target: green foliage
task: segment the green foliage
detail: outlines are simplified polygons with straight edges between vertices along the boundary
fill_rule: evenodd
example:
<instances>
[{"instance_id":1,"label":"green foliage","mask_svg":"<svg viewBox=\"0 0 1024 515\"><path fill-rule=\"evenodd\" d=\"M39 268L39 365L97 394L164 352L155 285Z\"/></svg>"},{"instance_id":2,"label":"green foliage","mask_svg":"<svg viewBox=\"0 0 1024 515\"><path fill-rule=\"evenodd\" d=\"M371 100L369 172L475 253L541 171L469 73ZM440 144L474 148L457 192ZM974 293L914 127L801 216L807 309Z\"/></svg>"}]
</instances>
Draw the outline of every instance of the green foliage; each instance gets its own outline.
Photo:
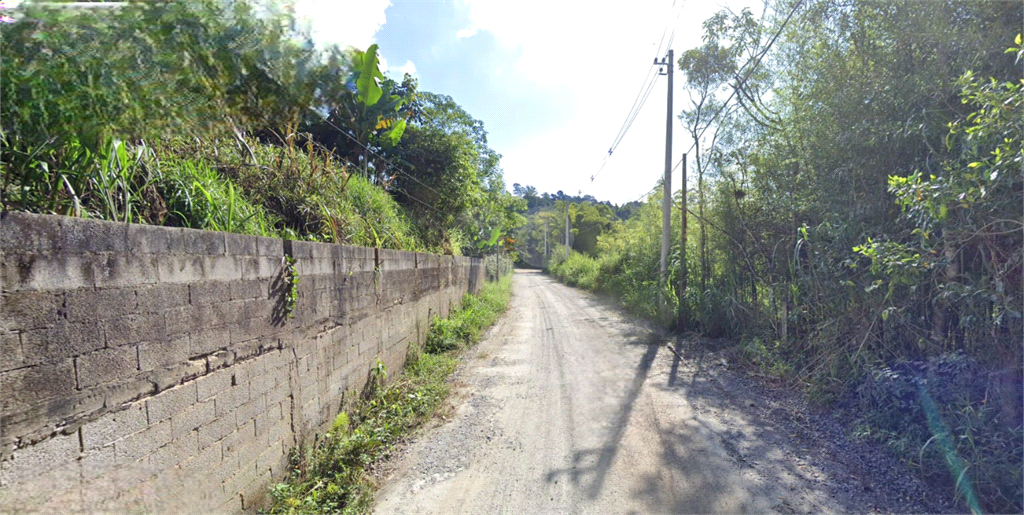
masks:
<instances>
[{"instance_id":1,"label":"green foliage","mask_svg":"<svg viewBox=\"0 0 1024 515\"><path fill-rule=\"evenodd\" d=\"M496 282L489 283L483 287L478 295L465 295L459 308L453 310L446 319L435 318L427 334L424 350L428 353L435 354L461 349L478 341L481 330L491 325L504 312L511 294L511 276L505 275Z\"/></svg>"},{"instance_id":2,"label":"green foliage","mask_svg":"<svg viewBox=\"0 0 1024 515\"><path fill-rule=\"evenodd\" d=\"M286 283L284 311L289 319L294 316L294 311L297 304L298 294L298 286L300 279L298 272L295 266L296 260L290 256L285 256L284 272L285 282Z\"/></svg>"},{"instance_id":3,"label":"green foliage","mask_svg":"<svg viewBox=\"0 0 1024 515\"><path fill-rule=\"evenodd\" d=\"M503 245L503 239L524 221L518 212L524 210L523 202L506 191L499 166L500 156L488 147L483 123L474 119L449 97L421 91L410 107L413 114L403 140L393 153L403 164L403 170L390 179L389 187L401 203L415 215L421 236L428 245L444 248L447 253L468 255L484 255ZM460 241L458 246L453 245L454 240Z\"/></svg>"},{"instance_id":4,"label":"green foliage","mask_svg":"<svg viewBox=\"0 0 1024 515\"><path fill-rule=\"evenodd\" d=\"M134 3L115 9L64 9L26 4L17 22L0 26L6 50L0 68L2 138L3 208L264 234L379 247L477 253L502 245L502 237L519 222L517 202L504 191L497 155L485 147L486 138L478 121L465 159L468 176L453 175L443 197L456 199L455 219L445 220L439 232L431 233L422 213L409 209L418 201L400 191L391 164L413 112L409 105L416 97L416 81L408 76L400 84L380 73L376 44L365 52L332 48L319 52L307 34L294 32L291 16L271 6L257 10L246 0L185 2L181 3ZM431 140L416 147L421 155L444 154L446 142ZM431 131L435 122L421 118L420 130Z\"/></svg>"},{"instance_id":5,"label":"green foliage","mask_svg":"<svg viewBox=\"0 0 1024 515\"><path fill-rule=\"evenodd\" d=\"M271 236L276 234L276 218L265 210L252 204L241 195L241 190L204 162L168 156L159 160L159 178L155 185L166 207L167 215L166 224L202 229Z\"/></svg>"},{"instance_id":6,"label":"green foliage","mask_svg":"<svg viewBox=\"0 0 1024 515\"><path fill-rule=\"evenodd\" d=\"M281 229L299 237L328 242L411 250L419 250L423 248L405 211L387 192L371 183L365 176L355 173L330 153L324 151L308 140L304 149L294 143L294 138L289 138L282 147L250 141L249 146L253 152L249 159L238 153L222 153L217 166L222 173L236 182L248 200L262 206L281 220ZM210 153L209 149L195 148L185 151Z\"/></svg>"},{"instance_id":7,"label":"green foliage","mask_svg":"<svg viewBox=\"0 0 1024 515\"><path fill-rule=\"evenodd\" d=\"M291 472L286 481L275 485L271 490L274 501L269 513L337 513L352 514L369 512L376 485L366 470L386 455L396 441L430 418L448 395L447 379L459 363L458 357L450 351L476 341L476 337L483 328L493 323L504 310L511 294L511 278L506 276L499 281L485 285L477 296L467 295L460 309L452 312L448 319L437 319L431 324L425 353L411 351L406 363L403 375L386 384L383 364L379 362L375 370L375 379L361 401L348 412L339 413L328 433L316 436L314 443L308 447L293 449L291 455ZM431 345L431 339L455 326L462 335L452 347L444 349Z\"/></svg>"},{"instance_id":8,"label":"green foliage","mask_svg":"<svg viewBox=\"0 0 1024 515\"><path fill-rule=\"evenodd\" d=\"M596 259L580 253L573 251L567 260L558 262L550 267L550 272L554 274L559 280L570 286L575 286L592 291L597 290L599 284L600 268L598 261Z\"/></svg>"},{"instance_id":9,"label":"green foliage","mask_svg":"<svg viewBox=\"0 0 1024 515\"><path fill-rule=\"evenodd\" d=\"M457 358L447 355L427 355L406 364L405 374L387 386L377 383L364 400L347 413L341 412L335 420L330 432L316 437L312 445L303 449L293 449L291 457L292 470L286 482L275 485L271 491L274 502L269 513L364 513L369 509L375 485L366 470L369 465L387 454L395 441L432 416L449 392L445 380L458 364Z\"/></svg>"}]
</instances>

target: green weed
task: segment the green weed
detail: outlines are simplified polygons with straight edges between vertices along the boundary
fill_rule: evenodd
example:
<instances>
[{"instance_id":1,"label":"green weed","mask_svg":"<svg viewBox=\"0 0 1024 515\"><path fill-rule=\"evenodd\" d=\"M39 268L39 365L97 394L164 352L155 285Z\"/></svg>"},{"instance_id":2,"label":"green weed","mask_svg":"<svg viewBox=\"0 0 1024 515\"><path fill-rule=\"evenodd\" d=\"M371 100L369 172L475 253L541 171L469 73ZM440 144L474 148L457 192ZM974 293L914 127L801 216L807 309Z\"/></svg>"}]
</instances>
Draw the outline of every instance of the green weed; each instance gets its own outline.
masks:
<instances>
[{"instance_id":1,"label":"green weed","mask_svg":"<svg viewBox=\"0 0 1024 515\"><path fill-rule=\"evenodd\" d=\"M389 453L391 446L434 414L449 393L447 379L459 363L458 350L475 339L482 329L493 322L504 311L511 293L511 279L507 276L499 281L485 285L477 296L466 295L461 308L452 312L448 319L435 320L430 329L430 334L438 334L442 331L456 331L459 335L450 348L428 347L422 351L412 345L402 375L385 384L386 370L380 361L374 369L374 379L360 401L348 412L342 412L335 419L329 432L316 435L313 444L291 450L291 472L287 480L273 487L271 513L334 513L349 514L366 513L371 505L376 484L366 470L369 466ZM442 326L457 329L437 329Z\"/></svg>"}]
</instances>

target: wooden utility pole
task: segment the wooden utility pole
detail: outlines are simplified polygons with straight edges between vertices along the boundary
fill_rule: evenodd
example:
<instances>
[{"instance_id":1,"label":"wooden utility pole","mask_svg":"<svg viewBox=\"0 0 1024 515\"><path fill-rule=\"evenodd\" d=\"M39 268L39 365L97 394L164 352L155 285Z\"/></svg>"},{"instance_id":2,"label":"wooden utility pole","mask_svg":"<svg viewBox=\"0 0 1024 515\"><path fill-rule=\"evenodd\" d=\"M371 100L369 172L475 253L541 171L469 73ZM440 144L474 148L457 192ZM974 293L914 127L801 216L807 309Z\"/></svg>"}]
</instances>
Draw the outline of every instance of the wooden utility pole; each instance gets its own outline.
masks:
<instances>
[{"instance_id":1,"label":"wooden utility pole","mask_svg":"<svg viewBox=\"0 0 1024 515\"><path fill-rule=\"evenodd\" d=\"M662 239L660 262L660 279L663 285L668 281L668 256L670 245L671 205L672 204L671 185L672 155L673 101L673 84L674 56L673 50L669 48L667 57L662 59L660 63L655 59L655 65L665 66L668 70L662 69L661 74L667 75L667 107L666 130L665 161L665 168L663 184L663 216Z\"/></svg>"},{"instance_id":2,"label":"wooden utility pole","mask_svg":"<svg viewBox=\"0 0 1024 515\"><path fill-rule=\"evenodd\" d=\"M687 154L683 154L682 158L681 187L681 224L680 257L680 280L677 294L678 298L679 311L678 316L678 324L679 330L683 328L686 321L684 306L685 294L687 283L686 247L687 233Z\"/></svg>"},{"instance_id":3,"label":"wooden utility pole","mask_svg":"<svg viewBox=\"0 0 1024 515\"><path fill-rule=\"evenodd\" d=\"M569 238L570 233L569 210L569 205L566 201L566 215L565 219L566 223L565 236L565 252L566 262L569 258L569 251L570 247Z\"/></svg>"},{"instance_id":4,"label":"wooden utility pole","mask_svg":"<svg viewBox=\"0 0 1024 515\"><path fill-rule=\"evenodd\" d=\"M547 265L548 251L548 222L546 219L544 222L544 245L543 264L546 268Z\"/></svg>"}]
</instances>

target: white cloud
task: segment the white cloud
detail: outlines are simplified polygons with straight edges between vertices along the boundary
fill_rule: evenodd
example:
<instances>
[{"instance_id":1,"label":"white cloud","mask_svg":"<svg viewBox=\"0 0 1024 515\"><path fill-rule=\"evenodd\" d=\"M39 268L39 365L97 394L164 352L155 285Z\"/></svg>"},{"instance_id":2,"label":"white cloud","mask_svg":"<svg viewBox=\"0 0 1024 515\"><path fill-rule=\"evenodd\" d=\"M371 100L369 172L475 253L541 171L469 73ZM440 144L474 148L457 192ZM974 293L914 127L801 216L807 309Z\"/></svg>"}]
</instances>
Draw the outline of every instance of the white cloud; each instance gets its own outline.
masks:
<instances>
[{"instance_id":1,"label":"white cloud","mask_svg":"<svg viewBox=\"0 0 1024 515\"><path fill-rule=\"evenodd\" d=\"M379 63L378 67L382 73L387 73L389 69L388 63L386 59L383 55L379 55Z\"/></svg>"},{"instance_id":2,"label":"white cloud","mask_svg":"<svg viewBox=\"0 0 1024 515\"><path fill-rule=\"evenodd\" d=\"M516 63L504 63L497 71L524 77L571 105L572 115L544 132L517 139L514 145L495 149L502 154L506 183L532 184L542 191L594 194L597 198L623 202L648 192L663 173L666 112L666 78L659 77L645 106L627 134L594 182L589 181L607 157L608 148L623 122L655 57L661 58L669 49L665 45L658 56L658 43L666 26L677 28L673 46L677 59L681 51L700 45L701 22L721 8L720 3L692 0L636 0L596 4L578 1L523 0L514 3L485 0L459 0L469 7L472 29L491 32L502 46L520 50ZM672 159L674 164L690 146L680 123L673 118L674 130ZM680 74L676 74L674 114L678 114L686 105ZM676 171L673 178L674 190L679 188L680 174ZM735 4L760 3L756 0L730 0ZM490 125L495 143L503 139Z\"/></svg>"},{"instance_id":3,"label":"white cloud","mask_svg":"<svg viewBox=\"0 0 1024 515\"><path fill-rule=\"evenodd\" d=\"M391 4L391 0L361 0L357 2L341 2L334 0L286 0L286 4L294 5L296 16L308 26L315 41L322 46L336 44L343 47L352 46L364 50L374 42L374 36L386 21L385 11Z\"/></svg>"},{"instance_id":4,"label":"white cloud","mask_svg":"<svg viewBox=\"0 0 1024 515\"><path fill-rule=\"evenodd\" d=\"M476 34L478 30L476 26L471 26L464 29L459 30L456 34L456 39L461 39L471 37Z\"/></svg>"},{"instance_id":5,"label":"white cloud","mask_svg":"<svg viewBox=\"0 0 1024 515\"><path fill-rule=\"evenodd\" d=\"M417 71L415 64L411 61L407 60L406 63L398 70L403 74L416 75Z\"/></svg>"}]
</instances>

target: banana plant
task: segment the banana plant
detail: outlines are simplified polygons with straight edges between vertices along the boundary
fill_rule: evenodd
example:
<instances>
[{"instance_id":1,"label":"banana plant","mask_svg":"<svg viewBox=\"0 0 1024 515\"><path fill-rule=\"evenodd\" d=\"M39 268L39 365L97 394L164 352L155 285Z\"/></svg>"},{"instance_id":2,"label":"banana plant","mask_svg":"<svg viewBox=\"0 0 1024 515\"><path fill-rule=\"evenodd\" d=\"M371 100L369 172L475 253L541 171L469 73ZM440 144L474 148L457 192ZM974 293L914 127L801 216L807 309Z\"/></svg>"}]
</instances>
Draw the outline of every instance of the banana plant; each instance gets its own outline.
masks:
<instances>
[{"instance_id":1,"label":"banana plant","mask_svg":"<svg viewBox=\"0 0 1024 515\"><path fill-rule=\"evenodd\" d=\"M368 173L368 166L371 153L368 149L372 144L391 149L398 144L405 130L409 113L401 109L409 102L412 91L407 91L404 95L398 94L395 82L385 77L379 67L378 46L374 43L364 52L355 52L351 60L352 72L347 82L348 88L353 94L351 102L346 102L332 113L335 122L341 121L353 131L360 146L359 153L363 159L364 173ZM414 90L414 86L406 89Z\"/></svg>"}]
</instances>

